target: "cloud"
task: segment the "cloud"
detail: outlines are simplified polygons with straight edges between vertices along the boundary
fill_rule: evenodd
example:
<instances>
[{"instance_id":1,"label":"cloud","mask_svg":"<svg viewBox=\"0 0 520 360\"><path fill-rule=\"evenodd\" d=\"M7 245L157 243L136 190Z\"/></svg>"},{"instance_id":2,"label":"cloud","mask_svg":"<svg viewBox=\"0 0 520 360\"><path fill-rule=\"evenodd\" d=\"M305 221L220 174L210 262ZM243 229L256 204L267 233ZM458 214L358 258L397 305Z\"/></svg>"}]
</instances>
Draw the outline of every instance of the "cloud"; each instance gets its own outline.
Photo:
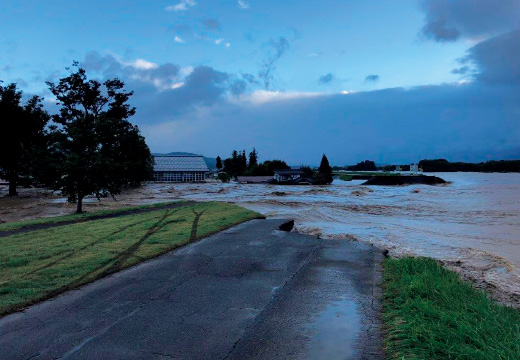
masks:
<instances>
[{"instance_id":1,"label":"cloud","mask_svg":"<svg viewBox=\"0 0 520 360\"><path fill-rule=\"evenodd\" d=\"M212 31L216 31L220 30L220 24L218 20L213 18L208 18L201 21L204 27L208 30Z\"/></svg>"},{"instance_id":2,"label":"cloud","mask_svg":"<svg viewBox=\"0 0 520 360\"><path fill-rule=\"evenodd\" d=\"M474 77L479 81L491 83L513 83L520 84L520 29L480 42L468 50L468 54L463 61L472 63L476 68Z\"/></svg>"},{"instance_id":3,"label":"cloud","mask_svg":"<svg viewBox=\"0 0 520 360\"><path fill-rule=\"evenodd\" d=\"M195 6L196 4L197 3L193 0L182 0L181 2L175 5L168 6L164 9L167 11L172 11L177 12L186 11L190 8Z\"/></svg>"},{"instance_id":4,"label":"cloud","mask_svg":"<svg viewBox=\"0 0 520 360\"><path fill-rule=\"evenodd\" d=\"M244 9L249 9L250 7L250 3L245 0L238 0L237 3L239 7L239 8Z\"/></svg>"},{"instance_id":5,"label":"cloud","mask_svg":"<svg viewBox=\"0 0 520 360\"><path fill-rule=\"evenodd\" d=\"M254 142L264 158L280 157L292 164L308 163L326 153L333 164L351 163L367 158L380 162L408 162L426 158L446 157L452 160L477 161L503 156L508 152L510 157L520 156L520 152L512 153L510 149L518 149L520 105L517 100L520 95L520 86L510 87L505 85L492 87L475 84L462 85L447 85L418 87L407 90L400 88L340 95L258 90L230 100L224 97L207 107L195 109L186 113L171 125L169 136L163 136L169 124L149 124L144 127L147 140L154 151L171 151L171 144L186 151L198 150L205 154L214 155L237 148L243 148ZM234 136L228 136L231 128Z\"/></svg>"},{"instance_id":6,"label":"cloud","mask_svg":"<svg viewBox=\"0 0 520 360\"><path fill-rule=\"evenodd\" d=\"M174 42L179 43L185 43L185 40L179 36L177 34L174 38Z\"/></svg>"},{"instance_id":7,"label":"cloud","mask_svg":"<svg viewBox=\"0 0 520 360\"><path fill-rule=\"evenodd\" d=\"M380 76L378 75L373 74L375 75L369 75L365 77L365 82L373 82L371 83L378 82L380 78Z\"/></svg>"},{"instance_id":8,"label":"cloud","mask_svg":"<svg viewBox=\"0 0 520 360\"><path fill-rule=\"evenodd\" d=\"M271 49L271 50L264 59L260 70L258 74L259 78L263 80L265 89L269 90L271 83L274 78L273 74L277 67L277 62L285 53L289 49L290 45L288 40L284 37L280 37L276 40L272 39L271 38L267 44Z\"/></svg>"},{"instance_id":9,"label":"cloud","mask_svg":"<svg viewBox=\"0 0 520 360\"><path fill-rule=\"evenodd\" d=\"M446 41L454 41L462 37L473 39L478 39L485 38L513 30L520 27L520 1L515 0L421 0L421 6L426 15L425 24L421 31L426 38L441 42Z\"/></svg>"},{"instance_id":10,"label":"cloud","mask_svg":"<svg viewBox=\"0 0 520 360\"><path fill-rule=\"evenodd\" d=\"M321 84L328 84L332 82L335 78L333 74L332 73L328 73L328 74L321 76L318 81Z\"/></svg>"}]
</instances>

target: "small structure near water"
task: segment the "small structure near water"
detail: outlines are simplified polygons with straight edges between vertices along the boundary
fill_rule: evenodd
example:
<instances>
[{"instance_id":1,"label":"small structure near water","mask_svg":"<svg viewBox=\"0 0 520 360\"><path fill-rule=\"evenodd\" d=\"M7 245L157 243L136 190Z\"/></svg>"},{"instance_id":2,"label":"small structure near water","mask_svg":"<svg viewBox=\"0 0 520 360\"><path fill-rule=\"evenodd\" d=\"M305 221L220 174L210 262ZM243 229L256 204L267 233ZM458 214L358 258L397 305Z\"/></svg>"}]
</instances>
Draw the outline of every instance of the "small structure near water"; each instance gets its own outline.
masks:
<instances>
[{"instance_id":1,"label":"small structure near water","mask_svg":"<svg viewBox=\"0 0 520 360\"><path fill-rule=\"evenodd\" d=\"M274 178L277 182L281 182L292 181L302 177L303 173L300 169L301 168L292 168L290 169L284 169L274 170Z\"/></svg>"}]
</instances>

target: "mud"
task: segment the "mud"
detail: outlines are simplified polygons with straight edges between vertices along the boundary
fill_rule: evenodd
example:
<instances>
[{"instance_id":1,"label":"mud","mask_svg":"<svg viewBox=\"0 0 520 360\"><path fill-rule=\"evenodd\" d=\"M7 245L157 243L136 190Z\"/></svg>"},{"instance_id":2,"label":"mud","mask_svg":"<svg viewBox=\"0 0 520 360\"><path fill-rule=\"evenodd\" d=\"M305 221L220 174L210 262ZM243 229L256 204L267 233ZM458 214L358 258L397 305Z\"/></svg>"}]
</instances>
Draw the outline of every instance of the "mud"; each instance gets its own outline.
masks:
<instances>
[{"instance_id":1,"label":"mud","mask_svg":"<svg viewBox=\"0 0 520 360\"><path fill-rule=\"evenodd\" d=\"M181 199L232 202L274 218L295 218L295 231L326 238L364 241L388 249L391 256L417 255L436 258L480 287L489 291L497 300L520 308L520 203L517 198L520 191L520 174L442 173L441 177L450 183L446 186L413 185L413 187L377 186L362 186L363 180L344 182L336 179L331 186L291 186L222 184L217 182L201 184L149 184L141 188L125 191L114 199L89 199L85 205L87 211ZM16 200L0 198L0 221L12 221L71 213L75 208L53 194L41 196L22 189L23 196Z\"/></svg>"}]
</instances>

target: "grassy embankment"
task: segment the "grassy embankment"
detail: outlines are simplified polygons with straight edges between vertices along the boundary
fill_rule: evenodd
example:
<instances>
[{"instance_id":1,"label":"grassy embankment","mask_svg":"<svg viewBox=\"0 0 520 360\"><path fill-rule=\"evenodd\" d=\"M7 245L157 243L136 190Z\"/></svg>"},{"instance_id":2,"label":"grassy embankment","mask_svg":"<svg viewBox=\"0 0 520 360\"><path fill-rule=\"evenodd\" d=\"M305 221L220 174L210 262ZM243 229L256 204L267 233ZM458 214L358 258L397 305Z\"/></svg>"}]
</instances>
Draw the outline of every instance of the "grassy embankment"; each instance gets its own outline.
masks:
<instances>
[{"instance_id":1,"label":"grassy embankment","mask_svg":"<svg viewBox=\"0 0 520 360\"><path fill-rule=\"evenodd\" d=\"M22 307L53 296L164 253L190 242L248 220L261 217L258 213L227 203L208 202L208 203L181 204L177 208L156 210L137 214L130 214L113 218L101 219L11 235L0 239L0 315L14 311Z\"/></svg>"},{"instance_id":2,"label":"grassy embankment","mask_svg":"<svg viewBox=\"0 0 520 360\"><path fill-rule=\"evenodd\" d=\"M340 180L346 181L350 181L356 176L394 176L399 175L398 173L388 172L375 172L377 171L371 172L363 172L359 171L361 172L345 172L339 173L339 176Z\"/></svg>"},{"instance_id":3,"label":"grassy embankment","mask_svg":"<svg viewBox=\"0 0 520 360\"><path fill-rule=\"evenodd\" d=\"M169 201L171 202L158 203L113 209L99 210L91 212L84 212L80 214L70 214L45 218L16 222L9 222L0 224L0 231L10 231L24 228L28 228L40 225L51 224L56 224L61 222L65 222L79 220L83 220L103 216L138 210L142 210L155 208L159 209L170 205L183 202L184 201Z\"/></svg>"},{"instance_id":4,"label":"grassy embankment","mask_svg":"<svg viewBox=\"0 0 520 360\"><path fill-rule=\"evenodd\" d=\"M475 289L469 283L463 282L457 274L444 268L432 259L423 258L386 259L384 266L383 320L386 328L385 346L389 359L483 359L520 359L520 311L509 307L499 305L491 300L481 291Z\"/></svg>"}]
</instances>

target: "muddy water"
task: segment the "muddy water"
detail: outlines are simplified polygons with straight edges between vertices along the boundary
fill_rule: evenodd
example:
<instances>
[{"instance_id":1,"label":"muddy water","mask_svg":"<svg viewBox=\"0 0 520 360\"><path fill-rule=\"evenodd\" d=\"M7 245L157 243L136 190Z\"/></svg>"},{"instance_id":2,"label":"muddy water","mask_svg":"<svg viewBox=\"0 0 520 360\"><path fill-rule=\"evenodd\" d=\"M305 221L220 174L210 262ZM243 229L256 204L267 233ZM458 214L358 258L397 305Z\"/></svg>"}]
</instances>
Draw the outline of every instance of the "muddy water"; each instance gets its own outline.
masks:
<instances>
[{"instance_id":1,"label":"muddy water","mask_svg":"<svg viewBox=\"0 0 520 360\"><path fill-rule=\"evenodd\" d=\"M361 186L362 181L345 182L337 180L330 186L322 187L220 184L174 185L174 192L184 199L231 201L273 217L288 217L296 219L296 229L301 232L327 237L335 237L369 242L389 249L392 254L398 256L409 254L433 257L443 261L448 265L494 293L499 300L516 306L520 306L520 174L443 173L437 175L452 183L447 186L434 186L420 185L400 187Z\"/></svg>"}]
</instances>

